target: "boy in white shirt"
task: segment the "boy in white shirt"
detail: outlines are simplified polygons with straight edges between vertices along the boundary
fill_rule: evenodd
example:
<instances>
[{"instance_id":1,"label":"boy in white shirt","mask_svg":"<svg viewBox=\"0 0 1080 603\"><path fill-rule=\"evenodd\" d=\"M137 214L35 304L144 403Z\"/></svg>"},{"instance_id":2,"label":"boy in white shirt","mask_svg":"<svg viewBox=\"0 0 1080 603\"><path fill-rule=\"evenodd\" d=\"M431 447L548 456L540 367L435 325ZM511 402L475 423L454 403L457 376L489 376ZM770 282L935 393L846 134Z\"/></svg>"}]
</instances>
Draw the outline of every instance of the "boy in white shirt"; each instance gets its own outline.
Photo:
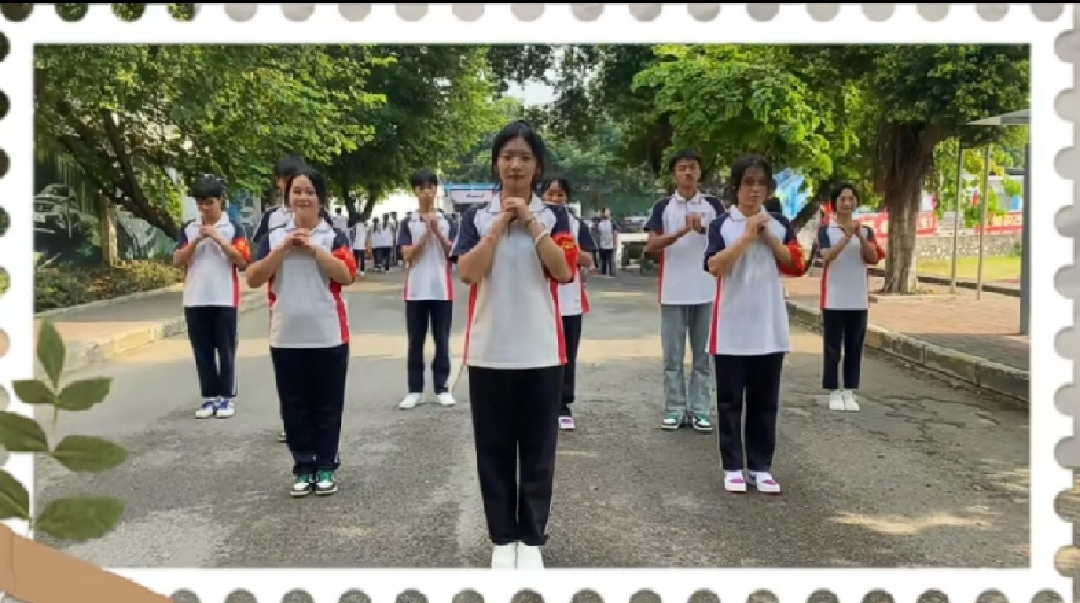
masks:
<instances>
[{"instance_id":1,"label":"boy in white shirt","mask_svg":"<svg viewBox=\"0 0 1080 603\"><path fill-rule=\"evenodd\" d=\"M406 269L404 292L408 342L407 379L408 393L398 406L402 409L411 409L421 402L424 389L424 349L429 328L435 345L435 353L431 368L436 399L442 406L451 406L456 403L448 387L451 368L449 346L454 296L451 266L448 256L452 246L450 241L456 236L453 225L441 211L436 211L434 203L438 187L438 177L430 171L422 171L412 176L411 183L419 204L419 210L408 214L400 224L396 244L400 246Z\"/></svg>"}]
</instances>

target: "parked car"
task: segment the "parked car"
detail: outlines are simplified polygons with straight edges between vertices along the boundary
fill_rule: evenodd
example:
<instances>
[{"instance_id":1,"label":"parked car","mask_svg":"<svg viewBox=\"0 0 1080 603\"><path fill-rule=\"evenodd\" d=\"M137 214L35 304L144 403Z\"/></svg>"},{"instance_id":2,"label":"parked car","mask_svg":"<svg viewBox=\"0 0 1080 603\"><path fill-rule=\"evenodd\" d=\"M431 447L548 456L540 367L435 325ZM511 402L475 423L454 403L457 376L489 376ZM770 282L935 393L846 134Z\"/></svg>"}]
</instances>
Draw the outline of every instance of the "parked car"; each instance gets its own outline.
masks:
<instances>
[{"instance_id":1,"label":"parked car","mask_svg":"<svg viewBox=\"0 0 1080 603\"><path fill-rule=\"evenodd\" d=\"M69 186L61 184L50 184L34 197L34 227L36 236L61 237L69 240L81 238L87 231L92 230L95 221L93 217L84 214L78 210L78 202L73 190Z\"/></svg>"}]
</instances>

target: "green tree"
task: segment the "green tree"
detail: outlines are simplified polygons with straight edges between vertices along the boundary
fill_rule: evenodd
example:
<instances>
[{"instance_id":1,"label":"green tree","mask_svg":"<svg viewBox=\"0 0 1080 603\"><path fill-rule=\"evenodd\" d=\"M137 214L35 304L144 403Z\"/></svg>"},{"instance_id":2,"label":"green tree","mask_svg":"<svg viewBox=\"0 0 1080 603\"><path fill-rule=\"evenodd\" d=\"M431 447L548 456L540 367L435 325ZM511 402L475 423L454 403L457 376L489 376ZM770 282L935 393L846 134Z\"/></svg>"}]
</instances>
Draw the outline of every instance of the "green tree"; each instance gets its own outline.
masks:
<instances>
[{"instance_id":1,"label":"green tree","mask_svg":"<svg viewBox=\"0 0 1080 603\"><path fill-rule=\"evenodd\" d=\"M385 61L382 66L373 68L367 80L366 88L385 97L386 103L372 106L356 106L352 116L353 121L373 125L374 134L355 148L339 155L330 162L328 170L347 207L352 220L365 219L384 194L406 186L411 173L422 168L437 170L450 168L465 148L469 149L497 124L501 110L492 103L496 86L490 80L485 47L421 46L381 46L371 50L373 57ZM365 199L362 205L357 203L357 195Z\"/></svg>"},{"instance_id":2,"label":"green tree","mask_svg":"<svg viewBox=\"0 0 1080 603\"><path fill-rule=\"evenodd\" d=\"M1030 69L1028 51L1024 46L986 45L869 45L829 48L829 54L846 76L866 95L868 112L877 126L873 156L873 181L889 214L889 239L886 255L884 291L888 293L909 293L915 290L916 276L914 256L916 230L922 192L934 163L934 152L938 145L949 138L959 138L967 149L1009 138L1006 128L967 126L972 121L1024 108L1029 104Z\"/></svg>"},{"instance_id":3,"label":"green tree","mask_svg":"<svg viewBox=\"0 0 1080 603\"><path fill-rule=\"evenodd\" d=\"M183 184L176 179L207 171L226 175L232 187L258 191L265 187L274 158L286 152L297 152L316 162L327 162L374 135L373 125L353 120L354 107L372 107L385 101L383 96L365 91L365 79L372 68L387 63L386 59L355 53L340 56L331 46L75 45L38 47L35 56L35 143L39 149L69 154L93 184L113 202L175 237Z\"/></svg>"}]
</instances>

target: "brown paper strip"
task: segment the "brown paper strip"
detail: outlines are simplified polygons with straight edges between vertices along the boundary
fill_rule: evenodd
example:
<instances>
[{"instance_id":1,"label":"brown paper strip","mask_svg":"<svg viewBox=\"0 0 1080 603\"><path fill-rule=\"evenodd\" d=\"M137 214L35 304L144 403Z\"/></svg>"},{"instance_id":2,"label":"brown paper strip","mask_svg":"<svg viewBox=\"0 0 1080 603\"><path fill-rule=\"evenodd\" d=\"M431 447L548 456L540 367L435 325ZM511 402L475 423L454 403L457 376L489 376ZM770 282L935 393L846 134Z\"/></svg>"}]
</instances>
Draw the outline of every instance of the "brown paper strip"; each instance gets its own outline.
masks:
<instances>
[{"instance_id":1,"label":"brown paper strip","mask_svg":"<svg viewBox=\"0 0 1080 603\"><path fill-rule=\"evenodd\" d=\"M34 541L18 535L5 526L0 526L0 589L8 595L25 603L70 603L75 600L87 603L172 603L170 598L156 593L127 579Z\"/></svg>"}]
</instances>

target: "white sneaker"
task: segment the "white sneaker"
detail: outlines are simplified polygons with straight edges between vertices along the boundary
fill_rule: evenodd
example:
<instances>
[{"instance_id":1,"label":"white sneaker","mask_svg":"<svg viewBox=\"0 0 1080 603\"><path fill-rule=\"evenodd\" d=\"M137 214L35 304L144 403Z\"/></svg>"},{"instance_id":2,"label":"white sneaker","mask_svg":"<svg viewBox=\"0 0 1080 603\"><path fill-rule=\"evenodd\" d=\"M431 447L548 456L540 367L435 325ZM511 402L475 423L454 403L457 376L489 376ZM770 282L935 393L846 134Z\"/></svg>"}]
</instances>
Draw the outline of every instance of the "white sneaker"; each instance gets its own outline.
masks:
<instances>
[{"instance_id":1,"label":"white sneaker","mask_svg":"<svg viewBox=\"0 0 1080 603\"><path fill-rule=\"evenodd\" d=\"M398 409L412 409L420 403L423 395L419 393L409 393L398 405Z\"/></svg>"},{"instance_id":2,"label":"white sneaker","mask_svg":"<svg viewBox=\"0 0 1080 603\"><path fill-rule=\"evenodd\" d=\"M526 545L522 543L518 543L517 548L517 569L526 570L540 570L544 569L544 565L541 547Z\"/></svg>"},{"instance_id":3,"label":"white sneaker","mask_svg":"<svg viewBox=\"0 0 1080 603\"><path fill-rule=\"evenodd\" d=\"M724 488L727 492L736 493L745 493L747 490L747 484L742 471L725 471L724 480Z\"/></svg>"},{"instance_id":4,"label":"white sneaker","mask_svg":"<svg viewBox=\"0 0 1080 603\"><path fill-rule=\"evenodd\" d=\"M222 398L219 402L216 409L216 417L222 419L231 417L235 415L235 403L232 399Z\"/></svg>"},{"instance_id":5,"label":"white sneaker","mask_svg":"<svg viewBox=\"0 0 1080 603\"><path fill-rule=\"evenodd\" d=\"M780 486L773 478L769 472L749 472L750 482L756 487L758 491L767 494L779 494L781 491Z\"/></svg>"},{"instance_id":6,"label":"white sneaker","mask_svg":"<svg viewBox=\"0 0 1080 603\"><path fill-rule=\"evenodd\" d=\"M440 405L447 407L454 406L456 403L456 401L451 393L447 391L448 392L443 392L436 395L437 400Z\"/></svg>"},{"instance_id":7,"label":"white sneaker","mask_svg":"<svg viewBox=\"0 0 1080 603\"><path fill-rule=\"evenodd\" d=\"M857 412L860 410L860 406L857 400L857 395L852 391L846 389L843 393L843 398L844 410L851 412Z\"/></svg>"},{"instance_id":8,"label":"white sneaker","mask_svg":"<svg viewBox=\"0 0 1080 603\"><path fill-rule=\"evenodd\" d=\"M491 565L491 569L515 569L517 566L517 543L503 545L495 545L492 550Z\"/></svg>"},{"instance_id":9,"label":"white sneaker","mask_svg":"<svg viewBox=\"0 0 1080 603\"><path fill-rule=\"evenodd\" d=\"M200 419L204 419L214 417L217 411L218 401L217 399L206 399L195 412L195 418Z\"/></svg>"},{"instance_id":10,"label":"white sneaker","mask_svg":"<svg viewBox=\"0 0 1080 603\"><path fill-rule=\"evenodd\" d=\"M835 390L829 393L828 409L835 411L846 411L846 406L844 392L840 390Z\"/></svg>"}]
</instances>

